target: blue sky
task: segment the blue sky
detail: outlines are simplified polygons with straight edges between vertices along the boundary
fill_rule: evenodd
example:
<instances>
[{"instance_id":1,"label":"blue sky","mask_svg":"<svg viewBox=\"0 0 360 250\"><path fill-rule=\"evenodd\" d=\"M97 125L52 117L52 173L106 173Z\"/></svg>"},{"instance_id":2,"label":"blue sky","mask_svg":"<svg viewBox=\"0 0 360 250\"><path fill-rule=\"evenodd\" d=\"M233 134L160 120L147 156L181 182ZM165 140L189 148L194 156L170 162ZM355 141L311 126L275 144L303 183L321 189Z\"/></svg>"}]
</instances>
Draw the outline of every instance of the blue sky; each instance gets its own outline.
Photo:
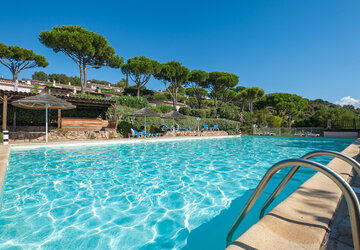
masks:
<instances>
[{"instance_id":1,"label":"blue sky","mask_svg":"<svg viewBox=\"0 0 360 250\"><path fill-rule=\"evenodd\" d=\"M10 45L16 45L31 49L47 58L49 66L43 70L48 73L64 73L68 75L79 75L77 67L69 58L62 54L56 54L38 41L38 33L43 30L48 30L57 25L78 25L101 34L107 38L118 54L126 59L141 55L163 62L171 60L179 61L191 69L200 69L208 71L225 71L238 74L242 86L258 86L264 89L266 93L279 92L295 93L310 99L320 98L335 102L345 97L344 102L357 102L360 97L360 1L318 0L296 0L272 1L268 0L206 1L157 1L17 1L15 7L12 1L3 1L0 19L0 42ZM88 77L115 83L123 77L120 70L104 68L90 70ZM148 86L153 89L163 89L162 82L152 79ZM30 78L32 73L41 69L23 71L19 78ZM10 72L0 64L0 74L7 78L11 78Z\"/></svg>"}]
</instances>

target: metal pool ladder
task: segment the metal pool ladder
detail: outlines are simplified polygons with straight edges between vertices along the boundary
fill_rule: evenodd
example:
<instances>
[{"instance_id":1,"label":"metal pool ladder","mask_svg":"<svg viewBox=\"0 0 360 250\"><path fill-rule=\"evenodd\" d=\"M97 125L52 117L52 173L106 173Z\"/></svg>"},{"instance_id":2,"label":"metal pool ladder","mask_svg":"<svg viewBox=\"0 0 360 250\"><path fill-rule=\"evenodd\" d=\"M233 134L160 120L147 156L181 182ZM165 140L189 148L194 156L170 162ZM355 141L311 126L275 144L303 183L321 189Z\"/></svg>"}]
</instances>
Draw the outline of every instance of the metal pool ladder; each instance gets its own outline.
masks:
<instances>
[{"instance_id":1,"label":"metal pool ladder","mask_svg":"<svg viewBox=\"0 0 360 250\"><path fill-rule=\"evenodd\" d=\"M293 166L293 167L269 197L262 207L261 209L260 218L263 216L266 209L281 191L294 175L300 167L304 167L313 169L324 174L338 186L342 192L346 200L349 212L352 232L354 247L355 250L360 250L360 207L359 202L355 193L351 187L339 174L327 167L319 163L307 159L317 156L326 155L336 157L345 161L348 163L360 174L360 164L350 157L334 151L315 151L305 155L299 159L289 159L281 161L272 166L265 174L242 209L229 230L226 239L226 246L229 246L232 242L233 235L240 224L254 204L273 176L282 169Z\"/></svg>"}]
</instances>

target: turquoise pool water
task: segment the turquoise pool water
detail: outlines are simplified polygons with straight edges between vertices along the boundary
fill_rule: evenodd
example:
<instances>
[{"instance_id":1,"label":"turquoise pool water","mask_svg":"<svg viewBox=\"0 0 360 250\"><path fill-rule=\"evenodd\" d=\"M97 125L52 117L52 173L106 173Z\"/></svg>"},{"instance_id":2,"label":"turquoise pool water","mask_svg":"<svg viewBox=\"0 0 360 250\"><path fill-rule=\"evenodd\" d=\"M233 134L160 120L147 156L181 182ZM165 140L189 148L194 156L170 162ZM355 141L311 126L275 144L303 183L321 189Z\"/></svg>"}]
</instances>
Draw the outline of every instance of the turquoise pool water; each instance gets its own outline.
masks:
<instances>
[{"instance_id":1,"label":"turquoise pool water","mask_svg":"<svg viewBox=\"0 0 360 250\"><path fill-rule=\"evenodd\" d=\"M119 144L55 147L27 149L12 149L8 168L2 194L0 216L0 249L12 247L54 249L179 249L185 246L193 231L212 220L223 211L229 208L233 201L255 187L263 175L270 166L280 160L291 157L299 157L312 150L325 149L341 151L355 140L349 139L251 137L231 138ZM299 185L314 173L311 171L303 171L297 181ZM330 159L322 159L325 164ZM248 222L243 228L251 226ZM228 230L230 223L224 230Z\"/></svg>"}]
</instances>

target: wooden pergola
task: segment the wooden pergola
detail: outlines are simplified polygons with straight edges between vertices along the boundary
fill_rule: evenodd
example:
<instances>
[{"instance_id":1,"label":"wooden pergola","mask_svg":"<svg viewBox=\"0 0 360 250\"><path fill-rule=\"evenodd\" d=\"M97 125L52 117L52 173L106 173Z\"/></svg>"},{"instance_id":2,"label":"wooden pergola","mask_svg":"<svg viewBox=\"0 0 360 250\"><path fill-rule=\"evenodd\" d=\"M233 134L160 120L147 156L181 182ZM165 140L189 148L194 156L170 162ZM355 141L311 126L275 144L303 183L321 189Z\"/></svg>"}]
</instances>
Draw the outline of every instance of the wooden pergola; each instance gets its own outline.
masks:
<instances>
[{"instance_id":1,"label":"wooden pergola","mask_svg":"<svg viewBox=\"0 0 360 250\"><path fill-rule=\"evenodd\" d=\"M103 108L114 107L114 120L116 116L116 101L110 100L96 99L82 98L69 96L65 96L57 95L57 97L73 104L78 107L92 107L90 106L99 107L105 107ZM8 105L12 102L16 100L35 95L35 94L31 93L14 91L0 90L0 102L1 100L3 105L2 122L2 129L7 131L7 115ZM61 111L59 108L58 113L58 127L60 127L61 121ZM13 127L16 128L16 108L14 107L14 112Z\"/></svg>"}]
</instances>

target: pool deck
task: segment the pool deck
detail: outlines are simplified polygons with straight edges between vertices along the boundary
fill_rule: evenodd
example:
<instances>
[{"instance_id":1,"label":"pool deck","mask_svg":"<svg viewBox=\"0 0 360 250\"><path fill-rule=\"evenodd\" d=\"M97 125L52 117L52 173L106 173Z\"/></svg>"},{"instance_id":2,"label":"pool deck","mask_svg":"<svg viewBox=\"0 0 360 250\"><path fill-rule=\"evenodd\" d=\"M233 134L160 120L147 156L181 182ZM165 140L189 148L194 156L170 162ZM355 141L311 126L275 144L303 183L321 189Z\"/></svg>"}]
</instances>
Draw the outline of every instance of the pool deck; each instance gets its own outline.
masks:
<instances>
[{"instance_id":1,"label":"pool deck","mask_svg":"<svg viewBox=\"0 0 360 250\"><path fill-rule=\"evenodd\" d=\"M253 249L320 249L323 244L330 229L334 215L338 207L342 194L339 188L323 174L318 173L303 184L291 195L277 206L230 245L226 250ZM336 158L331 161L327 166L339 173L348 183L355 176L351 166L341 160ZM358 139L343 151L343 153L358 160L359 156L359 151L360 139Z\"/></svg>"}]
</instances>

